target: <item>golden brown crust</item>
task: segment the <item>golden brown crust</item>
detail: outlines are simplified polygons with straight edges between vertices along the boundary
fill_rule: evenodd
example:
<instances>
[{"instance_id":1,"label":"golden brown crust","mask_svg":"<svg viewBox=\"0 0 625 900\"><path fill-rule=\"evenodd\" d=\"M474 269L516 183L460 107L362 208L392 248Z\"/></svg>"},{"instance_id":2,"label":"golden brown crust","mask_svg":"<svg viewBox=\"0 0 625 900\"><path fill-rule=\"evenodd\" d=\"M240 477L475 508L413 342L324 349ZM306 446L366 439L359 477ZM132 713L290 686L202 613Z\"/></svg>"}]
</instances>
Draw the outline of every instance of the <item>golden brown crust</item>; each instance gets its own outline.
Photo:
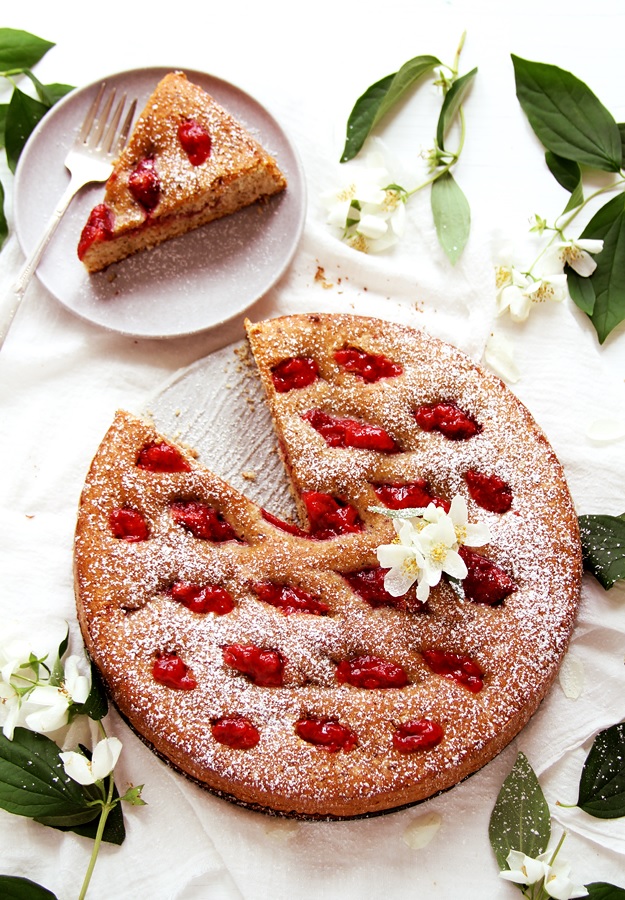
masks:
<instances>
[{"instance_id":1,"label":"golden brown crust","mask_svg":"<svg viewBox=\"0 0 625 900\"><path fill-rule=\"evenodd\" d=\"M151 425L120 412L96 455L85 484L77 526L75 563L78 612L86 644L122 714L155 750L196 781L239 802L284 814L314 817L348 817L385 811L421 800L456 783L492 759L528 721L552 683L567 645L579 598L581 559L577 521L559 462L532 417L502 383L453 348L413 329L352 316L304 315L246 326L297 495L310 489L347 495L367 523L364 532L316 541L290 535L266 522L258 508L187 456L190 472L154 475L135 466L139 450L157 437ZM395 534L388 519L367 510L376 501L371 482L427 478L438 495L467 497L470 521L487 521L492 541L482 552L512 575L519 589L498 606L459 601L448 583L433 589L426 611L368 607L341 575L375 563L375 548ZM312 428L301 428L301 411L318 407L385 425L401 444L403 452L394 455L327 447ZM284 687L258 687L223 663L221 646L239 641L278 649L286 659ZM481 433L469 441L448 441L439 434L422 432L411 420L416 405L442 399L455 399L484 425ZM172 521L169 503L180 497L204 500L222 512L245 543L198 541ZM410 683L401 689L369 690L336 683L335 666L341 660L367 653L403 666ZM236 606L228 615L196 615L172 600L167 588L177 579L218 582L232 592ZM305 589L328 603L328 615L285 614L258 599L250 585L269 578ZM347 343L387 356L403 365L403 375L367 385L335 364L332 353ZM357 734L358 747L332 754L299 738L293 724L303 715L334 716ZM433 648L471 656L485 672L484 688L477 694L430 671L420 651ZM495 472L512 486L513 506L505 514L486 513L468 495L463 474L469 466ZM276 362L295 355L314 355L323 378L306 388L276 395L269 374ZM402 755L392 747L392 733L399 723L426 717L441 723L444 739L431 750ZM223 714L246 715L261 732L257 747L236 751L214 741L209 723ZM171 689L155 682L150 671L156 653L176 650L190 665L198 686L190 692ZM113 538L109 525L109 511L121 504L142 510L150 526L150 539L133 545Z\"/></svg>"},{"instance_id":2,"label":"golden brown crust","mask_svg":"<svg viewBox=\"0 0 625 900\"><path fill-rule=\"evenodd\" d=\"M121 154L107 183L104 200L113 217L112 236L105 240L95 240L81 259L90 272L97 272L113 262L236 211L286 189L286 180L276 162L239 122L202 89L188 80L183 72L174 72L167 75L160 81L135 124L127 146ZM129 191L128 182L132 173L144 159L153 160L161 185L158 204L149 214ZM178 126L186 119L192 119L205 128L211 138L211 154L201 165L192 165L178 138Z\"/></svg>"}]
</instances>

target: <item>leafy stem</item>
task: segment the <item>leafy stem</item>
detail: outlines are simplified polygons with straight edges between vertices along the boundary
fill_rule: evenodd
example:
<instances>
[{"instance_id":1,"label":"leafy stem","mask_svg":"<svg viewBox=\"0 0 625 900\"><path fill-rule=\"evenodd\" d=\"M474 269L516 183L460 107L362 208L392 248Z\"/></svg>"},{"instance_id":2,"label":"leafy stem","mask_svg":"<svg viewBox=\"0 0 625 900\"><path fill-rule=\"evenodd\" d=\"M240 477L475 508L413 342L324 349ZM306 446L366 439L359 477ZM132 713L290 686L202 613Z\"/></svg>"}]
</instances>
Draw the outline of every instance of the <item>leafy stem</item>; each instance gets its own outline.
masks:
<instances>
[{"instance_id":1,"label":"leafy stem","mask_svg":"<svg viewBox=\"0 0 625 900\"><path fill-rule=\"evenodd\" d=\"M114 780L112 774L108 776L108 786L105 799L102 803L102 809L99 820L89 863L83 882L79 896L79 900L84 900L92 877L102 840L107 819L109 814L119 801L113 800L114 786ZM103 726L99 723L102 731L104 732Z\"/></svg>"}]
</instances>

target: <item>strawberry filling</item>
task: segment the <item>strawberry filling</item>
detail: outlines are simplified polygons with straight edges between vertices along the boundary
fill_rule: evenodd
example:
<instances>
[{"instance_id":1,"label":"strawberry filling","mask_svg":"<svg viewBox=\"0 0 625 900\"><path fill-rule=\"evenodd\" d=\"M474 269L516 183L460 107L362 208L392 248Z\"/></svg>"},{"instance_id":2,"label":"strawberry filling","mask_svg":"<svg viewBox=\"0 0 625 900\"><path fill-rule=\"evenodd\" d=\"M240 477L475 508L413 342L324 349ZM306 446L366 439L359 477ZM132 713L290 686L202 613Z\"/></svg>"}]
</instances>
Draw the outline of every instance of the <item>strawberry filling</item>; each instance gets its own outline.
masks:
<instances>
[{"instance_id":1,"label":"strawberry filling","mask_svg":"<svg viewBox=\"0 0 625 900\"><path fill-rule=\"evenodd\" d=\"M152 674L156 681L166 686L181 690L192 690L197 686L197 682L190 673L189 667L176 654L172 653L159 655L153 663Z\"/></svg>"},{"instance_id":2,"label":"strawberry filling","mask_svg":"<svg viewBox=\"0 0 625 900\"><path fill-rule=\"evenodd\" d=\"M87 222L82 231L79 241L77 253L78 253L78 258L82 261L86 253L93 243L98 242L102 242L111 239L113 235L113 214L107 205L102 203L92 209Z\"/></svg>"},{"instance_id":3,"label":"strawberry filling","mask_svg":"<svg viewBox=\"0 0 625 900\"><path fill-rule=\"evenodd\" d=\"M387 453L397 453L401 450L392 437L381 427L357 420L335 417L318 409L313 409L301 415L303 419L309 423L324 439L330 447L361 449Z\"/></svg>"},{"instance_id":4,"label":"strawberry filling","mask_svg":"<svg viewBox=\"0 0 625 900\"><path fill-rule=\"evenodd\" d=\"M470 495L477 504L488 511L502 514L508 511L512 504L512 492L509 485L496 475L488 475L472 470L465 472L465 478Z\"/></svg>"},{"instance_id":5,"label":"strawberry filling","mask_svg":"<svg viewBox=\"0 0 625 900\"><path fill-rule=\"evenodd\" d=\"M458 551L467 567L468 573L462 582L465 597L471 601L493 606L501 602L509 595L517 590L517 586L507 573L490 560L470 550L466 546L461 546Z\"/></svg>"},{"instance_id":6,"label":"strawberry filling","mask_svg":"<svg viewBox=\"0 0 625 900\"><path fill-rule=\"evenodd\" d=\"M354 347L347 346L335 352L334 358L337 363L347 371L361 378L367 383L373 383L383 378L400 376L403 371L401 365L393 362L384 356L371 354Z\"/></svg>"},{"instance_id":7,"label":"strawberry filling","mask_svg":"<svg viewBox=\"0 0 625 900\"><path fill-rule=\"evenodd\" d=\"M255 685L262 686L278 687L283 685L283 678L285 661L282 655L277 650L261 648L255 645L232 644L222 647L222 654L225 663L248 677Z\"/></svg>"},{"instance_id":8,"label":"strawberry filling","mask_svg":"<svg viewBox=\"0 0 625 900\"><path fill-rule=\"evenodd\" d=\"M389 569L384 569L378 566L350 573L343 573L343 576L353 591L373 608L390 607L405 608L405 598L392 596L384 587L384 578Z\"/></svg>"},{"instance_id":9,"label":"strawberry filling","mask_svg":"<svg viewBox=\"0 0 625 900\"><path fill-rule=\"evenodd\" d=\"M222 587L214 585L202 585L193 583L177 582L171 586L171 595L174 600L180 603L193 612L200 614L213 613L217 615L223 615L233 611L235 604L232 595Z\"/></svg>"},{"instance_id":10,"label":"strawberry filling","mask_svg":"<svg viewBox=\"0 0 625 900\"><path fill-rule=\"evenodd\" d=\"M372 485L377 498L386 506L391 509L424 508L432 503L448 512L450 508L450 502L433 495L425 478L411 482L403 483L377 484Z\"/></svg>"},{"instance_id":11,"label":"strawberry filling","mask_svg":"<svg viewBox=\"0 0 625 900\"><path fill-rule=\"evenodd\" d=\"M209 505L196 501L174 501L170 507L174 521L192 534L196 538L217 543L239 539L232 527L219 512Z\"/></svg>"},{"instance_id":12,"label":"strawberry filling","mask_svg":"<svg viewBox=\"0 0 625 900\"><path fill-rule=\"evenodd\" d=\"M308 717L298 720L295 725L296 734L304 740L330 752L337 752L341 750L348 752L355 748L358 743L356 734L347 727L339 723L337 719L331 718Z\"/></svg>"},{"instance_id":13,"label":"strawberry filling","mask_svg":"<svg viewBox=\"0 0 625 900\"><path fill-rule=\"evenodd\" d=\"M417 423L426 432L437 431L450 440L466 440L482 432L482 427L472 416L461 409L454 402L445 402L421 406L414 413Z\"/></svg>"},{"instance_id":14,"label":"strawberry filling","mask_svg":"<svg viewBox=\"0 0 625 900\"><path fill-rule=\"evenodd\" d=\"M154 159L147 157L141 160L130 175L128 181L129 190L134 199L149 213L153 211L159 202L161 187L160 179L156 170Z\"/></svg>"},{"instance_id":15,"label":"strawberry filling","mask_svg":"<svg viewBox=\"0 0 625 900\"><path fill-rule=\"evenodd\" d=\"M114 537L118 539L125 540L131 543L145 541L149 536L149 528L143 516L138 511L124 507L114 509L109 516L109 524Z\"/></svg>"},{"instance_id":16,"label":"strawberry filling","mask_svg":"<svg viewBox=\"0 0 625 900\"><path fill-rule=\"evenodd\" d=\"M176 448L165 442L153 442L143 447L138 456L136 464L139 468L156 473L167 473L188 472L191 468L189 464L182 455Z\"/></svg>"},{"instance_id":17,"label":"strawberry filling","mask_svg":"<svg viewBox=\"0 0 625 900\"><path fill-rule=\"evenodd\" d=\"M433 649L431 650L422 650L423 659L434 673L456 682L474 693L478 693L483 688L483 672L475 661L470 657Z\"/></svg>"},{"instance_id":18,"label":"strawberry filling","mask_svg":"<svg viewBox=\"0 0 625 900\"><path fill-rule=\"evenodd\" d=\"M281 610L286 615L297 613L306 613L316 615L324 615L328 613L329 607L316 597L300 588L288 585L281 585L270 582L264 582L253 585L253 589L260 600Z\"/></svg>"},{"instance_id":19,"label":"strawberry filling","mask_svg":"<svg viewBox=\"0 0 625 900\"><path fill-rule=\"evenodd\" d=\"M431 749L442 741L444 733L442 727L437 722L424 718L399 725L393 735L393 748L404 754Z\"/></svg>"},{"instance_id":20,"label":"strawberry filling","mask_svg":"<svg viewBox=\"0 0 625 900\"><path fill-rule=\"evenodd\" d=\"M356 533L362 531L364 526L355 508L342 499L326 493L311 491L303 491L301 497L306 507L310 528L310 536L320 540L351 533Z\"/></svg>"},{"instance_id":21,"label":"strawberry filling","mask_svg":"<svg viewBox=\"0 0 625 900\"><path fill-rule=\"evenodd\" d=\"M284 393L294 389L300 389L308 386L315 382L319 376L318 367L314 359L305 357L292 357L284 360L271 369L271 374L274 387L278 393Z\"/></svg>"},{"instance_id":22,"label":"strawberry filling","mask_svg":"<svg viewBox=\"0 0 625 900\"><path fill-rule=\"evenodd\" d=\"M403 668L395 663L372 656L366 655L350 660L343 660L336 666L336 677L339 684L347 683L358 688L373 689L400 688L408 684L408 678Z\"/></svg>"},{"instance_id":23,"label":"strawberry filling","mask_svg":"<svg viewBox=\"0 0 625 900\"><path fill-rule=\"evenodd\" d=\"M257 728L244 716L224 716L214 721L211 725L211 733L216 741L233 749L244 750L250 749L257 745L260 739L260 734Z\"/></svg>"},{"instance_id":24,"label":"strawberry filling","mask_svg":"<svg viewBox=\"0 0 625 900\"><path fill-rule=\"evenodd\" d=\"M212 144L211 138L207 130L194 119L186 119L178 125L178 139L190 162L194 166L198 166L204 163L210 155Z\"/></svg>"}]
</instances>

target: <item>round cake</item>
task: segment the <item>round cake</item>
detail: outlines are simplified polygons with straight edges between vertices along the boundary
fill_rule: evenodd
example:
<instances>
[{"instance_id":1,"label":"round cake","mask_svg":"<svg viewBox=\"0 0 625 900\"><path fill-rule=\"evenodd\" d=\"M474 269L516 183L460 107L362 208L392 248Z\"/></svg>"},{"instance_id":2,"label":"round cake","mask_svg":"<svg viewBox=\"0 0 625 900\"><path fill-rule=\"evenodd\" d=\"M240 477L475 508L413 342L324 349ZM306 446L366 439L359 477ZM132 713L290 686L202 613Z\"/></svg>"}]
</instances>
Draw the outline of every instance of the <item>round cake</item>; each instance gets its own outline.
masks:
<instances>
[{"instance_id":1,"label":"round cake","mask_svg":"<svg viewBox=\"0 0 625 900\"><path fill-rule=\"evenodd\" d=\"M300 521L285 521L276 510L260 508L207 469L191 450L158 433L150 422L119 411L93 460L81 498L75 542L76 604L86 647L118 709L140 737L173 766L214 793L254 809L307 818L347 818L384 812L421 801L461 781L493 758L527 723L552 683L568 643L578 604L582 569L577 519L561 468L547 440L525 407L500 381L456 349L422 332L373 318L310 313L246 324L248 343L264 388ZM398 523L435 511L447 515L459 501L465 505L469 522L487 528L488 542L476 548L457 538L465 572L460 578L443 574L424 600L417 581L401 593L391 586L381 547L394 547L400 539Z\"/></svg>"}]
</instances>

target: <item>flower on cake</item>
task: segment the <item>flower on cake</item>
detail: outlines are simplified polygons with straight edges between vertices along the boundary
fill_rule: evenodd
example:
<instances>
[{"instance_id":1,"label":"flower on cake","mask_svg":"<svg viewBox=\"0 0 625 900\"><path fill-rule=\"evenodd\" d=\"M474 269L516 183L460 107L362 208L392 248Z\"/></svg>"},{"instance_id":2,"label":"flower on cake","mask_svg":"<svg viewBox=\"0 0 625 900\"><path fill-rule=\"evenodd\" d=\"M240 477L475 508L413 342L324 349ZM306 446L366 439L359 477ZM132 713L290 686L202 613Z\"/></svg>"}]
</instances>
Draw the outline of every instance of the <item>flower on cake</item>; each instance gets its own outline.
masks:
<instances>
[{"instance_id":1,"label":"flower on cake","mask_svg":"<svg viewBox=\"0 0 625 900\"><path fill-rule=\"evenodd\" d=\"M84 785L94 784L110 775L118 761L122 748L122 742L113 736L99 741L94 748L91 761L82 753L75 751L66 751L59 754L66 774L79 784Z\"/></svg>"},{"instance_id":2,"label":"flower on cake","mask_svg":"<svg viewBox=\"0 0 625 900\"><path fill-rule=\"evenodd\" d=\"M428 598L430 589L439 583L444 573L455 579L461 580L467 576L467 568L458 551L461 545L479 547L487 543L490 537L488 527L481 523L469 523L466 501L458 494L453 499L448 512L431 502L427 507L401 510L391 510L381 507L372 507L373 511L392 517L397 537L393 543L381 545L377 548L377 558L382 568L388 569L384 581L385 589L393 596L403 596L416 581L417 585L417 599L424 603Z\"/></svg>"}]
</instances>

